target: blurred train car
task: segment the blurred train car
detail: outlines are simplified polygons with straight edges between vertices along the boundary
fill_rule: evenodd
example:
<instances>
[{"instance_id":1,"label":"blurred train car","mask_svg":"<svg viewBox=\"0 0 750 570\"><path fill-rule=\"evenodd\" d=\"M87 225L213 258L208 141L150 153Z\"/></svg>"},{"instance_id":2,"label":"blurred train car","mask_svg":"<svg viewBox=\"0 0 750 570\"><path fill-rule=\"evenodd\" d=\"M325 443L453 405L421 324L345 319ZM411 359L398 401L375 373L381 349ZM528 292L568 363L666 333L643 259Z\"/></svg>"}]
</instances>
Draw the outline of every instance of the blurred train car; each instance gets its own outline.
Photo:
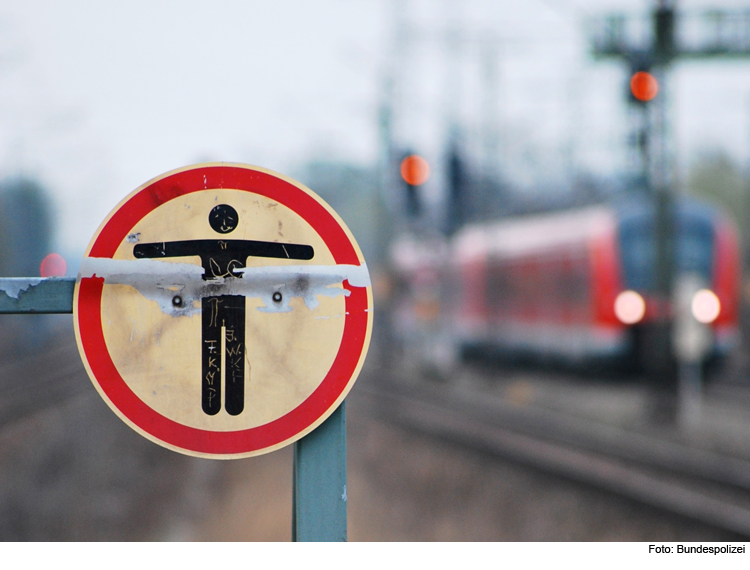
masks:
<instances>
[{"instance_id":1,"label":"blurred train car","mask_svg":"<svg viewBox=\"0 0 750 570\"><path fill-rule=\"evenodd\" d=\"M439 368L465 353L525 355L538 359L564 360L573 363L618 362L641 368L649 366L649 329L655 325L659 311L671 311L669 306L658 306L656 295L655 213L652 204L644 199L615 206L602 206L467 225L446 242L407 239L395 242L392 257L404 291L396 322L405 342ZM735 228L728 218L708 205L689 200L679 200L673 212L675 276L689 276L703 284L702 299L712 305L707 325L711 332L710 358L724 357L738 341L741 263Z\"/></svg>"}]
</instances>

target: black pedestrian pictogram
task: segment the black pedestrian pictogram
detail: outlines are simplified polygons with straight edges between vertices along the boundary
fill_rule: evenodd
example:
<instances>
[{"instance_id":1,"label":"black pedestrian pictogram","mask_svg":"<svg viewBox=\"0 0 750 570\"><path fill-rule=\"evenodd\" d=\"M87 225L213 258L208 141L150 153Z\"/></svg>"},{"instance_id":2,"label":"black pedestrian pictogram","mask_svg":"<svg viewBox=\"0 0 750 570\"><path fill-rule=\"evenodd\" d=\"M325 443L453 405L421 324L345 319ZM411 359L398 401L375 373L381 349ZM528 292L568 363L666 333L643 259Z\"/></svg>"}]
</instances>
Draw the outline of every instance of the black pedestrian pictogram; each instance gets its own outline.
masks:
<instances>
[{"instance_id":1,"label":"black pedestrian pictogram","mask_svg":"<svg viewBox=\"0 0 750 570\"><path fill-rule=\"evenodd\" d=\"M225 409L231 415L238 415L244 410L245 368L245 297L241 295L218 295L204 297L201 302L202 316L202 410L209 415L216 415L221 409L221 382L223 373L225 389ZM242 273L236 273L237 269L244 268L248 257L259 257L307 260L313 259L314 251L311 245L307 245L248 240L206 239L136 244L133 249L135 258L152 258L200 256L204 272L203 279L209 281L224 278L231 279L243 277ZM230 234L239 224L239 217L233 206L222 204L213 208L208 216L209 224L214 231L220 234ZM175 306L181 306L184 301L176 294L172 301ZM222 335L224 340L224 350L222 355Z\"/></svg>"}]
</instances>

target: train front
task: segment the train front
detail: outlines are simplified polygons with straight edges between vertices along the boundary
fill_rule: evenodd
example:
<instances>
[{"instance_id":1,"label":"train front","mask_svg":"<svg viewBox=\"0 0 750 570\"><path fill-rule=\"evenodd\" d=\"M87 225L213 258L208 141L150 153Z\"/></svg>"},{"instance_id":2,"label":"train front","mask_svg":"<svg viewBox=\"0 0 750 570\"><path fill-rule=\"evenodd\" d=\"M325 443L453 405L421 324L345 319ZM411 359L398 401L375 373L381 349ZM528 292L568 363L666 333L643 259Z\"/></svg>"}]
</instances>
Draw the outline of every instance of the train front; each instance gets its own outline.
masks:
<instances>
[{"instance_id":1,"label":"train front","mask_svg":"<svg viewBox=\"0 0 750 570\"><path fill-rule=\"evenodd\" d=\"M667 247L673 265L671 269L674 294L665 302L659 302L658 287L659 264L656 242L656 217L653 205L645 201L631 203L618 210L617 241L621 270L621 287L613 306L615 319L631 330L634 350L638 363L647 369L663 368L665 361L674 364L675 350L679 351L679 324L689 320L706 330L704 351L707 360L717 362L727 355L739 341L740 285L741 263L736 230L731 221L717 209L696 201L680 200L674 206L671 224L673 238ZM658 340L659 330L663 323L671 323L672 331L670 357L664 359L664 344ZM683 301L677 297L685 295L686 286L689 298Z\"/></svg>"}]
</instances>

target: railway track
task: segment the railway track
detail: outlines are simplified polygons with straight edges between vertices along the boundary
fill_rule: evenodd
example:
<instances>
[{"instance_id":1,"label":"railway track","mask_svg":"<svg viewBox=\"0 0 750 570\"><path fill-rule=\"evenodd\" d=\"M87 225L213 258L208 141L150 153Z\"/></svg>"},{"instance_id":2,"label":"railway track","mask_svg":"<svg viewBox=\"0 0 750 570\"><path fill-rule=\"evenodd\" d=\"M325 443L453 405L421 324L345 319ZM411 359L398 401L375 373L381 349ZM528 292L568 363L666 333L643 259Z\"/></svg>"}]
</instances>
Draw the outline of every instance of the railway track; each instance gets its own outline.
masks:
<instances>
[{"instance_id":1,"label":"railway track","mask_svg":"<svg viewBox=\"0 0 750 570\"><path fill-rule=\"evenodd\" d=\"M45 344L39 343L23 354L7 349L0 363L0 540L22 541L99 540L146 540L180 538L183 526L199 516L214 497L223 473L218 466L163 449L135 433L109 410L92 386L80 358L71 328L62 328Z\"/></svg>"},{"instance_id":2,"label":"railway track","mask_svg":"<svg viewBox=\"0 0 750 570\"><path fill-rule=\"evenodd\" d=\"M0 429L9 424L30 414L42 411L78 395L91 388L87 375L81 361L72 332L45 347L37 353L29 352L21 356L7 355L0 360L0 389L2 393L0 400Z\"/></svg>"},{"instance_id":3,"label":"railway track","mask_svg":"<svg viewBox=\"0 0 750 570\"><path fill-rule=\"evenodd\" d=\"M466 383L448 384L410 380L387 368L369 367L349 398L354 404L392 422L490 454L505 458L618 494L667 511L750 537L750 461L673 440L538 406L513 403L496 390L482 390ZM72 338L63 337L42 353L0 363L0 385L4 396L0 400L0 429L29 414L50 408L91 388Z\"/></svg>"},{"instance_id":4,"label":"railway track","mask_svg":"<svg viewBox=\"0 0 750 570\"><path fill-rule=\"evenodd\" d=\"M392 422L487 453L502 457L618 494L655 507L745 536L750 537L750 461L644 433L539 407L517 405L490 391L468 389L464 386L409 381L387 369L372 369L350 397L359 405Z\"/></svg>"}]
</instances>

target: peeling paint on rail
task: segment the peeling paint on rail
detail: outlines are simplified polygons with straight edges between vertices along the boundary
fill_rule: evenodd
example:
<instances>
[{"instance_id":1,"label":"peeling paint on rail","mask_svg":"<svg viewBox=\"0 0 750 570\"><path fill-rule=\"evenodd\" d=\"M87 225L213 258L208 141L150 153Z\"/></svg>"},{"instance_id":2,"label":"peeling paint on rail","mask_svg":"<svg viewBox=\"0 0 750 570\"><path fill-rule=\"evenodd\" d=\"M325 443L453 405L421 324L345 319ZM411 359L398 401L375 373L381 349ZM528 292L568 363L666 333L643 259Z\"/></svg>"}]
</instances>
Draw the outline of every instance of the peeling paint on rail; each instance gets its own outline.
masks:
<instances>
[{"instance_id":1,"label":"peeling paint on rail","mask_svg":"<svg viewBox=\"0 0 750 570\"><path fill-rule=\"evenodd\" d=\"M7 296L17 300L21 292L25 292L31 287L37 286L42 280L41 278L8 278L6 279L0 279L0 290L6 293Z\"/></svg>"},{"instance_id":2,"label":"peeling paint on rail","mask_svg":"<svg viewBox=\"0 0 750 570\"><path fill-rule=\"evenodd\" d=\"M107 284L130 285L145 297L156 302L164 313L174 316L191 316L201 311L201 299L225 295L237 295L261 299L265 304L257 310L264 312L280 313L292 311L289 301L295 297L302 298L307 308L312 310L319 305L318 297L349 296L351 292L341 286L345 280L353 287L367 287L371 284L367 265L293 265L237 268L236 272L243 277L221 277L208 280L203 279L204 271L201 266L183 263L174 263L150 259L126 260L114 260L106 258L84 258L78 278L100 277Z\"/></svg>"},{"instance_id":3,"label":"peeling paint on rail","mask_svg":"<svg viewBox=\"0 0 750 570\"><path fill-rule=\"evenodd\" d=\"M0 314L11 314L32 313L49 314L72 313L73 295L76 280L72 278L22 278L0 278L0 289L5 295L0 294Z\"/></svg>"}]
</instances>

